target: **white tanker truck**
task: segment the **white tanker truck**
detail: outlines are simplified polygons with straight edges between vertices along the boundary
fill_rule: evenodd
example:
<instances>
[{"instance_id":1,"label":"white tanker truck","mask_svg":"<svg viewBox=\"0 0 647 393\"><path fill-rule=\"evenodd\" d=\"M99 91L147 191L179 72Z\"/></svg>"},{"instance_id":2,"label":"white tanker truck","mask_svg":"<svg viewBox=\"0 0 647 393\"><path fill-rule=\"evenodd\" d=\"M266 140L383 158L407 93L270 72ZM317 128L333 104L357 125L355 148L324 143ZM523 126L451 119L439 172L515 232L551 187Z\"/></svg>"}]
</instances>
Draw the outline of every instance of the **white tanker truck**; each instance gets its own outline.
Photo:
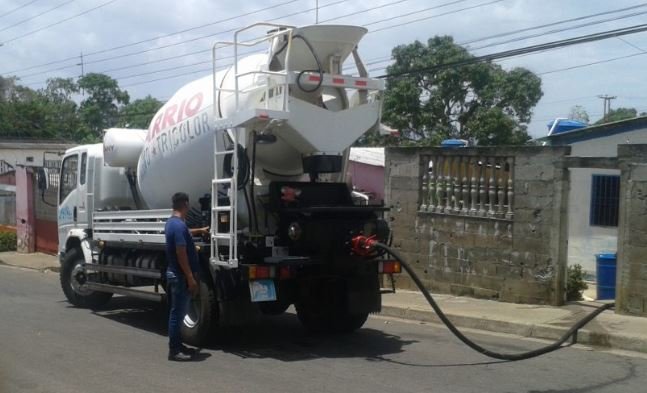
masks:
<instances>
[{"instance_id":1,"label":"white tanker truck","mask_svg":"<svg viewBox=\"0 0 647 393\"><path fill-rule=\"evenodd\" d=\"M380 273L400 273L399 263L373 255L364 255L352 238L362 234L386 242L390 231L382 217L385 207L354 204L345 177L349 146L366 132L380 127L382 81L368 77L356 48L366 29L354 26L320 25L296 27L259 23L237 31L233 41L213 45L214 73L183 86L156 114L147 130L107 129L102 144L78 146L65 152L60 173L58 219L62 290L73 305L93 308L102 306L115 294L163 301L165 288L164 223L171 216L170 197L179 190L189 194L192 208L186 223L190 226L210 226L210 237L197 242L202 270L199 295L194 298L183 325L184 340L197 346L205 343L219 326L241 324L260 314L281 314L292 304L305 328L318 331L347 332L362 327L369 313L381 311ZM234 48L233 65L219 71L223 47ZM240 58L240 49L267 43L269 50ZM351 55L359 76L342 75L342 66ZM270 30L259 39L243 41L239 37L259 29Z\"/></svg>"}]
</instances>

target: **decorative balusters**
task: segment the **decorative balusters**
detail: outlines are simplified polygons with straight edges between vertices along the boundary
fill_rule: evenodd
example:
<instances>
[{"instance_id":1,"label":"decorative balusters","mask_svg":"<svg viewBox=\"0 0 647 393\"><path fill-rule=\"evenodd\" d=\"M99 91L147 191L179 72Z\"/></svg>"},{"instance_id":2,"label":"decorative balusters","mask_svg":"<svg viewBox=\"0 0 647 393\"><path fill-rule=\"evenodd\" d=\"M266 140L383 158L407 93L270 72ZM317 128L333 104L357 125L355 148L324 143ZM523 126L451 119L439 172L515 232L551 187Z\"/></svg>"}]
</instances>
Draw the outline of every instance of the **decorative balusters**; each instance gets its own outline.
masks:
<instances>
[{"instance_id":1,"label":"decorative balusters","mask_svg":"<svg viewBox=\"0 0 647 393\"><path fill-rule=\"evenodd\" d=\"M453 194L452 179L451 173L452 171L453 157L447 157L446 162L447 171L445 178L445 198L444 213L448 214L451 213L452 209Z\"/></svg>"},{"instance_id":2,"label":"decorative balusters","mask_svg":"<svg viewBox=\"0 0 647 393\"><path fill-rule=\"evenodd\" d=\"M490 176L487 184L488 188L488 202L489 206L487 214L490 217L494 217L495 213L494 207L495 205L496 190L495 173L495 161L489 159L486 161L491 162Z\"/></svg>"},{"instance_id":3,"label":"decorative balusters","mask_svg":"<svg viewBox=\"0 0 647 393\"><path fill-rule=\"evenodd\" d=\"M428 189L428 170L425 168L428 167L428 163L429 159L428 156L421 156L420 161L421 169L422 173L421 180L421 190L419 211L427 211Z\"/></svg>"},{"instance_id":4,"label":"decorative balusters","mask_svg":"<svg viewBox=\"0 0 647 393\"><path fill-rule=\"evenodd\" d=\"M444 187L443 176L445 161L444 157L439 156L438 161L437 176L436 195L437 201L436 208L436 212L441 213L444 211L444 198L443 200Z\"/></svg>"},{"instance_id":5,"label":"decorative balusters","mask_svg":"<svg viewBox=\"0 0 647 393\"><path fill-rule=\"evenodd\" d=\"M477 208L478 192L478 186L477 182L476 171L479 165L478 157L471 160L471 178L470 182L471 188L471 202L470 215L476 216L478 212Z\"/></svg>"},{"instance_id":6,"label":"decorative balusters","mask_svg":"<svg viewBox=\"0 0 647 393\"><path fill-rule=\"evenodd\" d=\"M432 155L427 163L428 183L427 187L428 191L428 198L427 211L433 212L435 208L435 203L436 185L437 157Z\"/></svg>"},{"instance_id":7,"label":"decorative balusters","mask_svg":"<svg viewBox=\"0 0 647 393\"><path fill-rule=\"evenodd\" d=\"M422 156L420 159L420 172L422 173L422 177L420 187L420 207L417 211L427 211L427 191L428 193L427 183L429 175L428 171L425 170L425 164L429 162L429 158L426 156Z\"/></svg>"},{"instance_id":8,"label":"decorative balusters","mask_svg":"<svg viewBox=\"0 0 647 393\"><path fill-rule=\"evenodd\" d=\"M478 215L484 217L486 214L487 209L486 204L486 200L487 196L485 186L485 179L487 167L487 161L483 156L480 161L480 165L479 196L479 206Z\"/></svg>"},{"instance_id":9,"label":"decorative balusters","mask_svg":"<svg viewBox=\"0 0 647 393\"><path fill-rule=\"evenodd\" d=\"M462 188L460 182L461 178L460 177L461 168L462 164L462 157L454 158L454 163L455 167L453 171L455 175L453 179L454 180L453 185L453 210L454 214L460 214L460 204L463 198L462 193Z\"/></svg>"},{"instance_id":10,"label":"decorative balusters","mask_svg":"<svg viewBox=\"0 0 647 393\"><path fill-rule=\"evenodd\" d=\"M420 162L421 167L420 182L420 202L419 211L446 214L512 220L514 216L513 195L514 178L513 173L514 157L491 156L481 157L469 154L463 155L456 155L452 153L435 152L428 155L423 156Z\"/></svg>"},{"instance_id":11,"label":"decorative balusters","mask_svg":"<svg viewBox=\"0 0 647 393\"><path fill-rule=\"evenodd\" d=\"M502 179L503 173L503 167L502 165L499 171L498 188L498 192L497 199L498 205L496 215L501 218L504 216L504 202L505 194L503 178Z\"/></svg>"},{"instance_id":12,"label":"decorative balusters","mask_svg":"<svg viewBox=\"0 0 647 393\"><path fill-rule=\"evenodd\" d=\"M463 186L461 213L464 215L469 215L470 203L469 204L470 198L469 173L471 165L472 160L470 156L465 158L464 170L462 180L462 188Z\"/></svg>"},{"instance_id":13,"label":"decorative balusters","mask_svg":"<svg viewBox=\"0 0 647 393\"><path fill-rule=\"evenodd\" d=\"M507 192L507 211L505 217L506 219L511 220L514 218L514 214L512 206L513 206L513 199L514 195L513 186L514 185L513 180L513 176L514 160L515 159L511 158L506 161L509 165L508 178L507 185L508 183Z\"/></svg>"}]
</instances>

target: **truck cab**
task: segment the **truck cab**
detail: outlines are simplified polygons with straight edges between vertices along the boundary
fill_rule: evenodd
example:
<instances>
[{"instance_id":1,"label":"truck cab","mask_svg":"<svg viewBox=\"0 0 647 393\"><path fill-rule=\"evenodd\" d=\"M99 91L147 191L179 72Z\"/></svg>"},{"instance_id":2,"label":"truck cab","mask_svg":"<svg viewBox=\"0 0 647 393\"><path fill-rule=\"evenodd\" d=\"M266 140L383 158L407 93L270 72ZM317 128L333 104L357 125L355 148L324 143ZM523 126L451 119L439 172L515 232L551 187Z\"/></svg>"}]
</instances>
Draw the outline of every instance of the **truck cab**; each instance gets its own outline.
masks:
<instances>
[{"instance_id":1,"label":"truck cab","mask_svg":"<svg viewBox=\"0 0 647 393\"><path fill-rule=\"evenodd\" d=\"M103 144L91 144L78 146L67 150L62 160L58 188L58 237L59 241L58 250L59 258L63 258L66 252L72 247L76 246L86 235L88 230L92 228L92 215L94 210L135 209L135 203L131 192L125 168L117 168L104 165L103 154Z\"/></svg>"}]
</instances>

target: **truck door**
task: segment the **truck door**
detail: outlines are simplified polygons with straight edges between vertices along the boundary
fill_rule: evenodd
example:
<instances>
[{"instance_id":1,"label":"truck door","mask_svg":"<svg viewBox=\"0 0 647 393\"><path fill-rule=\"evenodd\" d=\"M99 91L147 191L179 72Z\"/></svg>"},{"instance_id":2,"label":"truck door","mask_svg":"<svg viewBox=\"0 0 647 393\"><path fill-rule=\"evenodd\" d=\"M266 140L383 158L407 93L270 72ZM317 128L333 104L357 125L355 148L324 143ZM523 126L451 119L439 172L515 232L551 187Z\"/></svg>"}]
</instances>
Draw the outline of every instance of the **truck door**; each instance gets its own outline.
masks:
<instances>
[{"instance_id":1,"label":"truck door","mask_svg":"<svg viewBox=\"0 0 647 393\"><path fill-rule=\"evenodd\" d=\"M79 179L77 189L78 212L77 217L77 225L86 228L88 227L88 217L89 219L88 210L92 207L87 206L88 198L87 199L88 185L88 152L83 150L80 154L80 160Z\"/></svg>"},{"instance_id":2,"label":"truck door","mask_svg":"<svg viewBox=\"0 0 647 393\"><path fill-rule=\"evenodd\" d=\"M79 182L79 154L77 150L76 152L66 155L62 162L59 183L59 191L58 200L59 200L58 213L59 251L65 251L65 246L69 231L77 226L78 218L78 212L79 192L78 188Z\"/></svg>"}]
</instances>

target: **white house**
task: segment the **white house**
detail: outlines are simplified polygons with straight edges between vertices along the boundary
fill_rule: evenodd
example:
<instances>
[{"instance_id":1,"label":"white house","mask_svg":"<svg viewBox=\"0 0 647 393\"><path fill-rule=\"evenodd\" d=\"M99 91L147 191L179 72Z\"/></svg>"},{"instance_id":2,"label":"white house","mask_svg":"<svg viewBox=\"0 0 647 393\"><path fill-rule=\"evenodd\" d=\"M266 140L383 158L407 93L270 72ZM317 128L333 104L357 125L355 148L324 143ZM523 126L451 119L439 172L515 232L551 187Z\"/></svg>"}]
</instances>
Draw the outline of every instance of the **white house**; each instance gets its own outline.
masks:
<instances>
[{"instance_id":1,"label":"white house","mask_svg":"<svg viewBox=\"0 0 647 393\"><path fill-rule=\"evenodd\" d=\"M619 188L619 170L577 168L570 171L569 215L568 264L580 264L587 273L595 275L595 254L602 252L615 252L617 248L617 231ZM571 145L571 156L602 157L616 157L618 144L647 144L647 117L638 117L631 119L552 134L542 139L552 145Z\"/></svg>"}]
</instances>

